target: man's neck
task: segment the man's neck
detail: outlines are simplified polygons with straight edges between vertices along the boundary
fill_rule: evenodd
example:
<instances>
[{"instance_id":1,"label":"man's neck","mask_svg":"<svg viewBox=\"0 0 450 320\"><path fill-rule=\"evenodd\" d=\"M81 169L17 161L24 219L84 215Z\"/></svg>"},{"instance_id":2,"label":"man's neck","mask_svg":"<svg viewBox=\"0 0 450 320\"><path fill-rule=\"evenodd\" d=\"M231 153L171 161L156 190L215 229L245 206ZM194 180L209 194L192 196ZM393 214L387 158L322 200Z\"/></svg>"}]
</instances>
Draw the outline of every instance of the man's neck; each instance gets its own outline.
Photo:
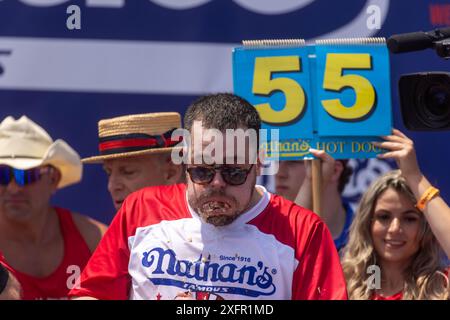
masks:
<instances>
[{"instance_id":1,"label":"man's neck","mask_svg":"<svg viewBox=\"0 0 450 320\"><path fill-rule=\"evenodd\" d=\"M247 210L248 210L254 207L260 200L263 197L264 193L263 189L260 187L255 186L253 189L253 192L249 206Z\"/></svg>"},{"instance_id":2,"label":"man's neck","mask_svg":"<svg viewBox=\"0 0 450 320\"><path fill-rule=\"evenodd\" d=\"M53 208L49 207L46 207L32 215L28 220L20 221L6 218L4 214L1 215L2 217L0 221L0 231L2 234L1 238L17 242L40 244L51 238L53 235L54 226L58 224L58 220Z\"/></svg>"},{"instance_id":3,"label":"man's neck","mask_svg":"<svg viewBox=\"0 0 450 320\"><path fill-rule=\"evenodd\" d=\"M253 188L252 195L249 202L247 206L240 214L242 214L252 209L260 200L263 197L264 193L263 189L259 187L255 186Z\"/></svg>"}]
</instances>

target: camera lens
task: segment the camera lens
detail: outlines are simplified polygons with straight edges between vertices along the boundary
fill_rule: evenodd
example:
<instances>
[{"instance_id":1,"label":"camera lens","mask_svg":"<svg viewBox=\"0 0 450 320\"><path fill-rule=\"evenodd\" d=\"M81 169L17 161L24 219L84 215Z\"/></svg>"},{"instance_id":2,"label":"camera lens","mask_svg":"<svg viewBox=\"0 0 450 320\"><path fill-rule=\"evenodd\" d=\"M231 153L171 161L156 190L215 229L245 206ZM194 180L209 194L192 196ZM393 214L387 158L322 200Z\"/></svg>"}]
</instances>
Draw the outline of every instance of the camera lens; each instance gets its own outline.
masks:
<instances>
[{"instance_id":1,"label":"camera lens","mask_svg":"<svg viewBox=\"0 0 450 320\"><path fill-rule=\"evenodd\" d=\"M425 103L430 114L440 118L447 115L450 109L450 89L441 85L435 85L437 86L432 86L426 91L424 99L425 99Z\"/></svg>"},{"instance_id":2,"label":"camera lens","mask_svg":"<svg viewBox=\"0 0 450 320\"><path fill-rule=\"evenodd\" d=\"M442 128L447 127L450 123L450 82L434 78L435 79L429 78L423 78L418 87L417 88L417 115L424 125L430 128Z\"/></svg>"},{"instance_id":3,"label":"camera lens","mask_svg":"<svg viewBox=\"0 0 450 320\"><path fill-rule=\"evenodd\" d=\"M423 72L404 75L400 76L399 86L400 105L404 124L409 130L422 131L433 131L450 130L450 72Z\"/></svg>"}]
</instances>

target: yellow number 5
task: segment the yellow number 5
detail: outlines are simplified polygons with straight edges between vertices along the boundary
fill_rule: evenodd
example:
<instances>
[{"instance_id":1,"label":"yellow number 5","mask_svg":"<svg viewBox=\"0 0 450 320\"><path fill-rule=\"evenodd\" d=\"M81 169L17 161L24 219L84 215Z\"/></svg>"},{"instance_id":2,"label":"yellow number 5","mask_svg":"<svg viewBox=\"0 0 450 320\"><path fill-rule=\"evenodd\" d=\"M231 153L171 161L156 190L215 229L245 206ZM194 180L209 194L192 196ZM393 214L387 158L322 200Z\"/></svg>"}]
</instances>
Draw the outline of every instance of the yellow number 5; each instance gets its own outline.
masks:
<instances>
[{"instance_id":1,"label":"yellow number 5","mask_svg":"<svg viewBox=\"0 0 450 320\"><path fill-rule=\"evenodd\" d=\"M284 92L285 98L285 105L283 109L279 111L274 110L269 103L258 104L254 106L258 111L262 121L271 124L283 125L295 120L302 114L305 106L305 96L303 88L295 80L288 78L272 78L272 74L276 72L300 72L300 58L297 56L284 56L282 57L257 57L255 60L255 69L252 90L253 94L268 96L272 93L278 91Z\"/></svg>"},{"instance_id":2,"label":"yellow number 5","mask_svg":"<svg viewBox=\"0 0 450 320\"><path fill-rule=\"evenodd\" d=\"M354 89L356 98L353 106L349 107L343 106L339 99L322 100L322 104L326 111L333 117L342 120L360 120L369 114L375 106L375 91L371 83L365 78L359 75L350 74L342 75L343 69L371 69L371 58L369 54L335 54L331 53L327 55L324 79L323 84L323 88L327 90L340 91L346 87L350 87Z\"/></svg>"}]
</instances>

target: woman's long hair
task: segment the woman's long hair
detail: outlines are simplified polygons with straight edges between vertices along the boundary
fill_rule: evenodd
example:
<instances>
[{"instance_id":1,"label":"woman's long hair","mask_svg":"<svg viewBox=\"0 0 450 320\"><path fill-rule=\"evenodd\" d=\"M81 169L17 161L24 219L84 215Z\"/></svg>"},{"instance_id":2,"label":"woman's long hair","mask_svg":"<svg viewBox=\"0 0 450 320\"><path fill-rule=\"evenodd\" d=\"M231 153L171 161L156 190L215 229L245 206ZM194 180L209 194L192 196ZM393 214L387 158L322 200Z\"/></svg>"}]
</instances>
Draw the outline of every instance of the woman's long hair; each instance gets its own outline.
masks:
<instances>
[{"instance_id":1,"label":"woman's long hair","mask_svg":"<svg viewBox=\"0 0 450 320\"><path fill-rule=\"evenodd\" d=\"M350 229L348 245L343 249L342 267L347 281L348 294L350 299L370 299L374 293L367 280L369 276L367 268L372 265L376 265L377 255L374 248L371 233L371 228L374 209L379 196L387 189L391 188L405 195L415 204L417 201L398 169L389 172L378 179L368 188L361 200ZM411 263L404 272L405 283L403 293L403 299L449 299L449 285L448 276L442 272L443 268L442 263L443 253L441 248L424 217L421 217L420 246L418 251L414 256Z\"/></svg>"}]
</instances>

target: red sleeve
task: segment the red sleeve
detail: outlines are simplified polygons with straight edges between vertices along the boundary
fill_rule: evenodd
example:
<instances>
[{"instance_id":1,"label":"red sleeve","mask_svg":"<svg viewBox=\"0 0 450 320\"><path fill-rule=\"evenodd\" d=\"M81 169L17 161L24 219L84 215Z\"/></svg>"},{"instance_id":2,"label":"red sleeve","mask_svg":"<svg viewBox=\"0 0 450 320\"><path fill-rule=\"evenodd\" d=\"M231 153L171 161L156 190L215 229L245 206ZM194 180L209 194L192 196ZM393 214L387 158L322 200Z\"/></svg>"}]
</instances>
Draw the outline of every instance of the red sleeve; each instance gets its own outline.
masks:
<instances>
[{"instance_id":1,"label":"red sleeve","mask_svg":"<svg viewBox=\"0 0 450 320\"><path fill-rule=\"evenodd\" d=\"M131 280L128 273L128 266L130 254L128 244L128 236L125 203L124 203L112 222L87 264L80 277L80 286L73 289L69 292L69 298L87 296L99 299L122 300L128 299L129 291Z\"/></svg>"},{"instance_id":2,"label":"red sleeve","mask_svg":"<svg viewBox=\"0 0 450 320\"><path fill-rule=\"evenodd\" d=\"M346 300L347 296L346 285L338 254L330 233L328 229L322 221L315 221L310 230L308 237L303 242L302 237L298 237L298 248L304 248L299 257L299 263L294 273L292 298L298 300Z\"/></svg>"},{"instance_id":3,"label":"red sleeve","mask_svg":"<svg viewBox=\"0 0 450 320\"><path fill-rule=\"evenodd\" d=\"M11 273L14 274L15 272L7 263L1 251L0 252L0 264L5 268Z\"/></svg>"}]
</instances>

